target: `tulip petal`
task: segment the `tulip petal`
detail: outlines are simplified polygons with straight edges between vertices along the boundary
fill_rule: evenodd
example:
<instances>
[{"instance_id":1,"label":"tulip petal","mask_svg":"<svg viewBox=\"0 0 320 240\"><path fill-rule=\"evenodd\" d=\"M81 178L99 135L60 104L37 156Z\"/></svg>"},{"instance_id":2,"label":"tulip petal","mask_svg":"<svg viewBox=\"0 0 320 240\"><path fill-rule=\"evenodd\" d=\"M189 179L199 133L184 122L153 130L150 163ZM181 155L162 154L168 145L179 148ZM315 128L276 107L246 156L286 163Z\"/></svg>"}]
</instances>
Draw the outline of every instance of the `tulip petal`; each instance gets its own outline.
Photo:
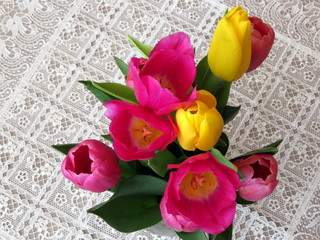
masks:
<instances>
[{"instance_id":1,"label":"tulip petal","mask_svg":"<svg viewBox=\"0 0 320 240\"><path fill-rule=\"evenodd\" d=\"M149 60L141 71L140 76L149 75L153 77L158 80L163 88L167 88L181 100L185 98L187 93L192 85L194 80L196 71L194 59L188 55L177 55L177 52L171 49L167 49L158 51L149 58Z\"/></svg>"},{"instance_id":2,"label":"tulip petal","mask_svg":"<svg viewBox=\"0 0 320 240\"><path fill-rule=\"evenodd\" d=\"M277 179L276 181L270 183L266 185L267 184L258 184L245 186L241 186L241 188L239 188L239 193L241 197L249 201L257 201L262 199L266 197L271 194L277 185L278 183Z\"/></svg>"},{"instance_id":3,"label":"tulip petal","mask_svg":"<svg viewBox=\"0 0 320 240\"><path fill-rule=\"evenodd\" d=\"M201 122L200 129L199 139L197 144L197 148L203 151L209 151L212 147L218 140L222 132L224 125L223 119L222 118L218 111L214 108L211 108L205 115L205 120ZM215 126L215 129L219 129L221 131L212 131L212 126Z\"/></svg>"},{"instance_id":4,"label":"tulip petal","mask_svg":"<svg viewBox=\"0 0 320 240\"><path fill-rule=\"evenodd\" d=\"M214 34L208 55L208 61L211 68L216 76L225 80L230 81L235 78L242 60L242 47L239 43L237 34L233 28L232 24L223 18L218 24ZM232 62L232 64L229 63Z\"/></svg>"},{"instance_id":5,"label":"tulip petal","mask_svg":"<svg viewBox=\"0 0 320 240\"><path fill-rule=\"evenodd\" d=\"M158 51L164 49L173 49L177 51L177 54L185 54L190 56L194 59L194 51L189 38L185 33L181 32L177 32L161 39L155 46L151 52L150 57Z\"/></svg>"},{"instance_id":6,"label":"tulip petal","mask_svg":"<svg viewBox=\"0 0 320 240\"><path fill-rule=\"evenodd\" d=\"M198 137L194 128L194 125L185 117L186 113L181 107L176 113L176 120L179 127L178 140L181 147L189 151L193 151L195 150L195 146L198 140Z\"/></svg>"}]
</instances>

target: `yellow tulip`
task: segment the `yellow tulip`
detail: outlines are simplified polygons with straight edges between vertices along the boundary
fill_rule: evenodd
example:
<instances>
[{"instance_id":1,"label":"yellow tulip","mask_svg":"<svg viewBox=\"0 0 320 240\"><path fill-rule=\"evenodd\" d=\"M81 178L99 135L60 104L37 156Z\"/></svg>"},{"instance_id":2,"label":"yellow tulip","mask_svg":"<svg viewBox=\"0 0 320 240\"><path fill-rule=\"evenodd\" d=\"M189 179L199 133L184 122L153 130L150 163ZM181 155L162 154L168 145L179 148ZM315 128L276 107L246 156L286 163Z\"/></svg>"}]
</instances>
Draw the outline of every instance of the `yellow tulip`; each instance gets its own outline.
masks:
<instances>
[{"instance_id":1,"label":"yellow tulip","mask_svg":"<svg viewBox=\"0 0 320 240\"><path fill-rule=\"evenodd\" d=\"M245 10L244 10L239 6L230 10L218 23L212 39L208 54L208 64L213 74L219 78L229 82L237 80L246 72L250 64L251 58L251 23Z\"/></svg>"},{"instance_id":2,"label":"yellow tulip","mask_svg":"<svg viewBox=\"0 0 320 240\"><path fill-rule=\"evenodd\" d=\"M182 148L189 151L193 151L197 148L203 151L208 151L215 145L219 138L222 132L224 126L224 122L220 114L216 108L216 99L212 94L205 90L199 90L198 93L197 100L189 106L182 108L178 109L176 113L176 121L179 129L178 136L178 141Z\"/></svg>"}]
</instances>

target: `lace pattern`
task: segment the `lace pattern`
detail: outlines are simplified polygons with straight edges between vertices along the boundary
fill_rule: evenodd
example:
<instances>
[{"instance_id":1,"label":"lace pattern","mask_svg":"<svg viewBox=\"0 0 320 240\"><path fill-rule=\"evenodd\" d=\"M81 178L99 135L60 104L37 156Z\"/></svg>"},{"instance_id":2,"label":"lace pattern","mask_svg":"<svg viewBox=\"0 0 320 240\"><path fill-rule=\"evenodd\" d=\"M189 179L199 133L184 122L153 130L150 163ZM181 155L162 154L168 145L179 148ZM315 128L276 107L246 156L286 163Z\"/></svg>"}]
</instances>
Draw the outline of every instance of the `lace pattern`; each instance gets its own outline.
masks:
<instances>
[{"instance_id":1,"label":"lace pattern","mask_svg":"<svg viewBox=\"0 0 320 240\"><path fill-rule=\"evenodd\" d=\"M274 27L276 34L275 43L267 60L256 70L246 75L232 85L230 105L242 105L240 115L225 127L231 143L229 157L235 156L282 138L284 141L276 157L279 161L279 185L271 196L254 205L238 207L234 227L234 239L241 240L261 239L272 240L315 240L320 238L320 103L319 99L320 85L320 24L319 20L320 6L317 0L261 0L216 1L184 0L141 0L137 1L111 0L3 0L0 5L0 190L0 240L41 239L85 240L94 239L156 240L179 239L175 237L158 236L148 231L143 231L127 234L117 232L97 217L86 212L88 208L109 198L111 193L95 194L78 189L62 176L59 168L64 157L49 146L55 144L78 142L87 139L101 139L100 134L107 134L109 121L104 117L104 107L77 81L82 80L105 81L124 83L124 79L114 63L113 55L128 62L131 56L141 56L129 43L124 34L129 34L151 45L164 36L177 31L183 31L190 35L192 43L196 49L196 61L206 54L216 24L226 9L238 4L248 10L251 16L257 15Z\"/></svg>"}]
</instances>

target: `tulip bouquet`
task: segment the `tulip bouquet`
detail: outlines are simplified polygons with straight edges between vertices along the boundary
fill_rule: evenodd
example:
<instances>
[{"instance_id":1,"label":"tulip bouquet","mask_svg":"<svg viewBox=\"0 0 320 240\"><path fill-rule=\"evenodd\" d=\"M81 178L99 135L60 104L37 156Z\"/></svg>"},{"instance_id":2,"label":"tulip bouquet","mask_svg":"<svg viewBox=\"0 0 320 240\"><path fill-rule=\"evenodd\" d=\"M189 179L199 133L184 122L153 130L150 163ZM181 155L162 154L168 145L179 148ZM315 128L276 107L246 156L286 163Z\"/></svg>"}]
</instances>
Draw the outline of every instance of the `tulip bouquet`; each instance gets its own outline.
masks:
<instances>
[{"instance_id":1,"label":"tulip bouquet","mask_svg":"<svg viewBox=\"0 0 320 240\"><path fill-rule=\"evenodd\" d=\"M128 65L118 58L114 59L127 80L125 85L107 82L101 83L89 81L81 81L103 104L106 108L105 116L110 119L109 134L101 136L112 143L113 149L98 140L86 140L78 144L55 145L53 147L67 155L62 164L62 174L80 188L94 192L110 191L115 192L110 199L88 210L102 218L112 227L123 232L132 232L155 225L162 220L184 240L232 239L232 225L236 210L236 204L250 204L271 194L277 184L277 163L274 157L281 140L232 159L225 158L229 144L228 136L223 132L224 125L233 119L241 108L227 105L231 84L247 72L255 69L264 61L273 44L274 33L271 27L255 17L248 17L247 12L240 7L235 7L225 14L217 26L207 55L196 66L194 58L194 51L189 38L185 33L179 32L162 38L153 48L129 36L129 40L140 50L144 57L140 58L132 57Z\"/></svg>"}]
</instances>

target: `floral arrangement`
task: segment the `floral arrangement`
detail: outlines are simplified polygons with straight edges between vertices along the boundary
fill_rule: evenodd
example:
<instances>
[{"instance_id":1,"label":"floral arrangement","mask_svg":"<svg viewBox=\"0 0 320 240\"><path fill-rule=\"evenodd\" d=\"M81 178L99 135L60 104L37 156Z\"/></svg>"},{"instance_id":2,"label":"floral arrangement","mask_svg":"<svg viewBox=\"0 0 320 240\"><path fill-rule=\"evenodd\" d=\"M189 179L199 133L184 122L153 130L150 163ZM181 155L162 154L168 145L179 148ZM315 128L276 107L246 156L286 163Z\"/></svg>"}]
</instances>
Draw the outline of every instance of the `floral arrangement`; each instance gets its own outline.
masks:
<instances>
[{"instance_id":1,"label":"floral arrangement","mask_svg":"<svg viewBox=\"0 0 320 240\"><path fill-rule=\"evenodd\" d=\"M86 140L78 144L55 145L54 148L66 154L62 167L62 174L80 188L94 192L113 191L113 195L109 200L91 208L88 212L98 215L114 228L122 232L132 232L155 225L162 220L177 233L180 238L185 240L224 239L232 239L232 225L236 210L236 204L250 204L271 194L278 182L277 178L278 166L274 157L281 140L232 159L225 158L229 144L228 136L223 132L224 125L233 119L240 110L240 106L227 106L231 84L244 74L257 68L268 55L274 40L274 32L270 26L257 17L248 17L248 13L239 6L228 11L218 23L207 55L196 66L194 58L194 50L186 33L180 32L162 38L153 48L129 36L127 37L145 56L141 58L132 57L128 65L115 57L116 62L126 79L126 85L107 82L101 83L89 81L81 81L103 104L106 108L105 116L110 119L109 134L101 136L111 142L114 149L97 140Z\"/></svg>"}]
</instances>

